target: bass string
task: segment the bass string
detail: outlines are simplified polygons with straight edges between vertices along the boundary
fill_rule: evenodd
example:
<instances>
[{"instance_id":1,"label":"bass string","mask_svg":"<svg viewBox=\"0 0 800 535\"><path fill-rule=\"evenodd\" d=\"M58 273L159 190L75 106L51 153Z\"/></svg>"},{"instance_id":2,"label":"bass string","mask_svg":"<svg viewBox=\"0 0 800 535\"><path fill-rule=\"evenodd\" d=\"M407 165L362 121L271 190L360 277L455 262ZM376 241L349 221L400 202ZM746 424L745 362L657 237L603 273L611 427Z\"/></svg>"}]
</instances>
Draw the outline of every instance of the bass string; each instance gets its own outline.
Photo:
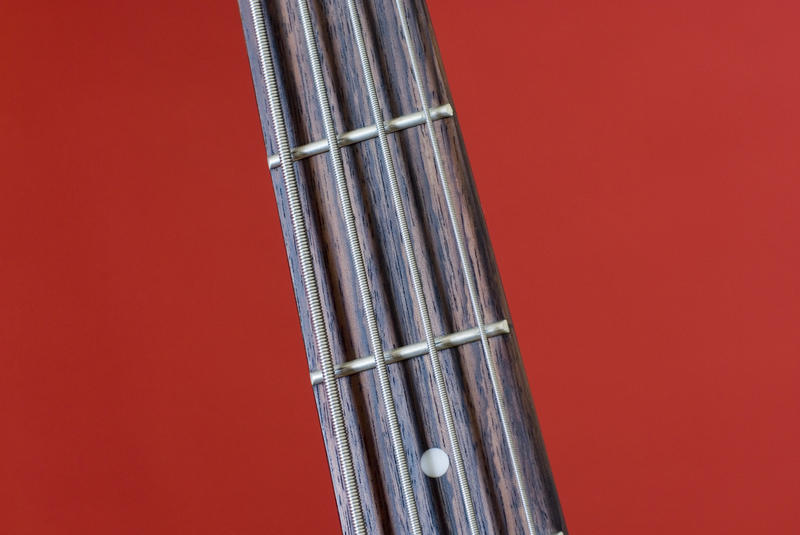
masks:
<instances>
[{"instance_id":1,"label":"bass string","mask_svg":"<svg viewBox=\"0 0 800 535\"><path fill-rule=\"evenodd\" d=\"M349 191L346 180L342 159L323 73L317 44L307 0L297 1L318 103L322 115L325 133L329 146L329 160L333 169L342 214L345 224L350 255L356 277L359 295L367 324L372 353L375 357L379 388L379 393L386 415L394 458L411 534L422 535L422 530L416 500L413 489L404 445L391 386L378 324L357 229Z\"/></svg>"},{"instance_id":2,"label":"bass string","mask_svg":"<svg viewBox=\"0 0 800 535\"><path fill-rule=\"evenodd\" d=\"M347 498L350 520L356 535L368 535L357 480L353 464L351 447L342 407L341 397L330 347L329 336L320 300L319 288L309 244L308 234L304 216L285 122L265 19L260 0L249 0L250 13L254 27L260 65L267 93L274 134L277 142L292 223L295 245L300 263L305 294L311 317L316 346L320 360L325 390L334 432L338 460L342 471Z\"/></svg>"},{"instance_id":3,"label":"bass string","mask_svg":"<svg viewBox=\"0 0 800 535\"><path fill-rule=\"evenodd\" d=\"M417 61L418 57L402 0L394 0L409 59L416 85L421 107L425 116L425 121L438 175L444 194L449 218L457 249L464 278L466 282L474 318L479 329L484 359L492 386L494 400L500 419L507 450L523 510L528 531L531 535L535 534L535 523L523 476L517 448L511 429L504 399L501 381L490 348L483 318L483 313L471 263L466 247L463 232L457 216L449 180L443 161L432 119L428 110L428 101L420 68Z\"/></svg>"},{"instance_id":4,"label":"bass string","mask_svg":"<svg viewBox=\"0 0 800 535\"><path fill-rule=\"evenodd\" d=\"M389 182L396 217L400 232L407 265L411 278L419 315L423 326L427 348L431 361L436 389L442 410L457 476L458 484L465 510L470 533L475 535L480 532L457 433L455 420L438 351L435 345L435 340L426 298L422 283L414 246L409 230L406 213L384 123L384 118L377 94L372 67L367 52L361 25L361 18L354 0L347 0L347 5L360 60L363 78L366 85L373 121L376 126L385 174Z\"/></svg>"}]
</instances>

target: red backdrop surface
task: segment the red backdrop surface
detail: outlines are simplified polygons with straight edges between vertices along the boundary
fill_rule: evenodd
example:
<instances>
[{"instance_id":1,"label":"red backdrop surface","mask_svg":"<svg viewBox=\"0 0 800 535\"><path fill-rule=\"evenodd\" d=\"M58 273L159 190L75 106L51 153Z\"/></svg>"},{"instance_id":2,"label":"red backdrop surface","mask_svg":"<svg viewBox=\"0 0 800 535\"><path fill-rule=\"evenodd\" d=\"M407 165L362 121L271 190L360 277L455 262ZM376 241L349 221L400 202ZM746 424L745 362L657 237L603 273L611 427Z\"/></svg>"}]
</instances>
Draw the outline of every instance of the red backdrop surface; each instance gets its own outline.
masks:
<instances>
[{"instance_id":1,"label":"red backdrop surface","mask_svg":"<svg viewBox=\"0 0 800 535\"><path fill-rule=\"evenodd\" d=\"M430 6L519 336L568 524L574 534L798 533L800 372L800 90L798 5L795 1L735 2L473 2L432 0ZM168 2L5 2L0 9L0 430L0 534L329 533L338 525L272 196L236 3L183 1Z\"/></svg>"}]
</instances>

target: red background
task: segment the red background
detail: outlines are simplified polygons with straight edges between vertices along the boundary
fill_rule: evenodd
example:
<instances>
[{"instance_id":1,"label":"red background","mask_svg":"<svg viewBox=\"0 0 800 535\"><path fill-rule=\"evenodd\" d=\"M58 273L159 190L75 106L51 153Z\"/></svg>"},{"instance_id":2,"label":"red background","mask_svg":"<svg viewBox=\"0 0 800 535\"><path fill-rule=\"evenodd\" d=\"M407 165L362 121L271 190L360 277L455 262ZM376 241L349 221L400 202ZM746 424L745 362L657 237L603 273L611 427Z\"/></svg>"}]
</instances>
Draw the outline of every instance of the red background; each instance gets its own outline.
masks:
<instances>
[{"instance_id":1,"label":"red background","mask_svg":"<svg viewBox=\"0 0 800 535\"><path fill-rule=\"evenodd\" d=\"M800 298L800 42L798 2L594 1L474 2L431 0L432 13L516 325L569 527L574 534L798 533ZM307 373L235 2L181 2L5 2L0 9L0 430L0 534L329 533L339 527Z\"/></svg>"}]
</instances>

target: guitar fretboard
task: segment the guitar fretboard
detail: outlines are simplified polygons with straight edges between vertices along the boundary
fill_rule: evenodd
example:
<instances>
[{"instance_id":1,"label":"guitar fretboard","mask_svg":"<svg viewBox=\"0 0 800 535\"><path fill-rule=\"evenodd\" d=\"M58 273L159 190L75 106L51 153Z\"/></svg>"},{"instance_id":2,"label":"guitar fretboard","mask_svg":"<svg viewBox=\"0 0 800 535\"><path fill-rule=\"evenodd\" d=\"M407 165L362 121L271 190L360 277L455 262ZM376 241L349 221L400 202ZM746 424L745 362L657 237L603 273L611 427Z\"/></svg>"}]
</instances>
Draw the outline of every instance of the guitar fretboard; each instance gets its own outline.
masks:
<instances>
[{"instance_id":1,"label":"guitar fretboard","mask_svg":"<svg viewBox=\"0 0 800 535\"><path fill-rule=\"evenodd\" d=\"M525 533L553 535L565 529L503 292L425 4L420 0L335 1L329 2L239 0L258 103L303 332L309 368L344 533Z\"/></svg>"}]
</instances>

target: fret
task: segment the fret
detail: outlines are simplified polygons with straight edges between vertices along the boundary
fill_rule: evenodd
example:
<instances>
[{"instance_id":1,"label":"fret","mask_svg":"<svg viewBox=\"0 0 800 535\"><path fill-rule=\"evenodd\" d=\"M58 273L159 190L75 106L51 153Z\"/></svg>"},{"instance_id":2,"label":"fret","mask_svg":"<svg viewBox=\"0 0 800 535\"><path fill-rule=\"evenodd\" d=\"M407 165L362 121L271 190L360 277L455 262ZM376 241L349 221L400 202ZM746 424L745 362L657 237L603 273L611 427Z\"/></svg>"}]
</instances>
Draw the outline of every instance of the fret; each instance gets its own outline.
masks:
<instances>
[{"instance_id":1,"label":"fret","mask_svg":"<svg viewBox=\"0 0 800 535\"><path fill-rule=\"evenodd\" d=\"M239 0L258 106L304 340L307 361L343 533L404 534L413 532L402 491L373 352L348 240L352 230L359 241L382 349L422 533L455 533L563 535L566 530L504 294L424 0L406 0L399 11L394 0L356 1L363 28L364 57L360 52L346 0L310 1L305 19L312 24L321 62L321 79L330 104L334 126L326 125L318 101L319 78L312 70L297 0ZM249 4L258 3L275 65L275 84L285 116L285 144L281 163ZM452 424L463 454L463 473L474 507L474 521L470 521L456 466L429 343L441 353L441 378L452 406ZM350 229L341 208L337 178L326 139L332 130L340 161L353 211ZM441 473L422 470L421 456L441 448L452 462ZM303 276L311 267L316 275L322 319L309 307ZM320 378L324 361L313 333L321 326L327 331L331 364L324 384ZM341 461L344 432L357 484L357 493L347 484L354 479ZM300 210L305 232L303 244L296 243L292 208ZM360 60L366 57L374 73L374 95L369 92ZM397 199L401 200L409 227L405 236L398 224ZM364 521L355 527L352 496L357 496ZM420 295L428 302L428 330L419 311ZM518 471L509 457L509 436L518 454ZM416 255L418 275L413 275L406 246ZM340 393L341 407L332 406L332 384ZM310 266L300 260L301 245L310 251ZM387 153L391 155L396 183L388 177ZM297 177L291 192L284 178ZM443 175L449 182L447 193L441 184ZM495 370L487 368L487 356L493 360ZM384 116L376 120L375 103ZM498 397L506 411L498 411Z\"/></svg>"},{"instance_id":2,"label":"fret","mask_svg":"<svg viewBox=\"0 0 800 535\"><path fill-rule=\"evenodd\" d=\"M454 348L464 344L481 341L481 333L479 327L469 329L441 336L435 339L436 348L441 350ZM390 350L386 355L385 360L388 365L428 354L427 342L419 342ZM373 369L375 365L374 355L367 356L347 361L335 367L335 375L338 379ZM485 335L489 338L511 333L507 319L484 325ZM323 373L319 370L315 370L310 373L311 384L315 386L323 383Z\"/></svg>"},{"instance_id":3,"label":"fret","mask_svg":"<svg viewBox=\"0 0 800 535\"><path fill-rule=\"evenodd\" d=\"M378 137L378 132L376 124L367 126L349 131L338 135L338 141L340 148ZM385 123L386 132L391 133L425 124L425 113L420 111L391 119ZM292 155L294 162L316 155L323 154L329 150L327 139L321 139L292 149ZM430 108L429 112L432 119L438 120L455 116L451 104L445 104L436 107ZM269 169L276 169L281 166L280 157L277 153L268 157Z\"/></svg>"}]
</instances>

